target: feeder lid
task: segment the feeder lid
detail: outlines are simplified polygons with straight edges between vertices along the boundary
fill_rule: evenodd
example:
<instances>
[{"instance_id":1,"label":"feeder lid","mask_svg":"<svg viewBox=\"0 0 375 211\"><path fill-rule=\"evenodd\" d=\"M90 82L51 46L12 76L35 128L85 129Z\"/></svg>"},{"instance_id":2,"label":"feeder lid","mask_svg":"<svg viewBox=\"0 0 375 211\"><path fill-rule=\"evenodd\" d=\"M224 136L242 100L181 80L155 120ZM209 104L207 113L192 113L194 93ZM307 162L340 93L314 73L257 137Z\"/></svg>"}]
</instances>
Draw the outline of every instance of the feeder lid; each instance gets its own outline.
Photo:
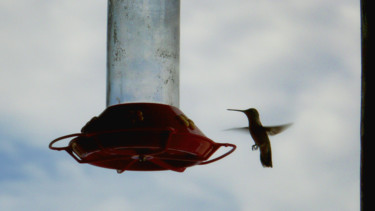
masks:
<instances>
[{"instance_id":1,"label":"feeder lid","mask_svg":"<svg viewBox=\"0 0 375 211\"><path fill-rule=\"evenodd\" d=\"M97 117L92 118L82 129L80 133L63 136L52 141L49 146L52 150L66 150L78 163L86 163L97 166L106 168L115 169L120 173L126 170L143 171L170 170L182 172L188 167L195 165L201 165L210 163L218 160L228 155L234 151L237 146L227 143L216 143L205 136L194 123L194 122L184 115L178 108L168 105L152 103L128 103L111 106L106 109ZM221 146L232 147L230 151L212 160L207 159L218 150ZM66 147L54 147L53 144L60 140L74 137Z\"/></svg>"}]
</instances>

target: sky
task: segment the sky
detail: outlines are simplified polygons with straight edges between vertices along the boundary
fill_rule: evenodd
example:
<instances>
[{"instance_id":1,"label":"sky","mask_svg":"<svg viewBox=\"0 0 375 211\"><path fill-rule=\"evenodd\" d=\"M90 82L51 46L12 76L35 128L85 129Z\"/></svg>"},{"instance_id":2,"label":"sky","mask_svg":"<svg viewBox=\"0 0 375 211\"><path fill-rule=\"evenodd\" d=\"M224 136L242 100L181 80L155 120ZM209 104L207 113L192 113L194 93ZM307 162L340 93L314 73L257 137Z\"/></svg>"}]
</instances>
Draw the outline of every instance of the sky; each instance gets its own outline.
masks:
<instances>
[{"instance_id":1,"label":"sky","mask_svg":"<svg viewBox=\"0 0 375 211\"><path fill-rule=\"evenodd\" d=\"M185 0L181 2L180 71L180 108L211 140L236 144L237 150L224 159L208 165L191 167L180 173L170 171L148 172L128 171L118 175L116 171L78 163L65 152L52 151L48 147L49 142L60 136L78 132L85 123L105 109L107 1L41 0L1 0L0 5L0 201L0 210L210 210L263 211L286 210L359 210L360 136L360 21L359 0L308 0L304 1L246 0ZM275 125L293 122L293 126L282 133L271 137L273 168L262 168L259 159L259 151L250 151L253 142L249 134L226 130L230 128L247 126L247 120L244 114L225 110L229 108L244 109L257 108L263 125Z\"/></svg>"}]
</instances>

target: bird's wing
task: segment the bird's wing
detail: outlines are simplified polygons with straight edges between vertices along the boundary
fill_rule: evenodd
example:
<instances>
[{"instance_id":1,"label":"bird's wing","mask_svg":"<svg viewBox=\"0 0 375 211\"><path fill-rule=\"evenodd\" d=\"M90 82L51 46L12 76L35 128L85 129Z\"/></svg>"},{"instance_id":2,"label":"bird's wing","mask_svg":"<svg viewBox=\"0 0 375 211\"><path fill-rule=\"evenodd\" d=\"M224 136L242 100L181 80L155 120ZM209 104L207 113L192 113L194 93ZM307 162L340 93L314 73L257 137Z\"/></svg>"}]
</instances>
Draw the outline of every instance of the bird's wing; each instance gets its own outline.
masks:
<instances>
[{"instance_id":1,"label":"bird's wing","mask_svg":"<svg viewBox=\"0 0 375 211\"><path fill-rule=\"evenodd\" d=\"M275 126L270 126L264 127L267 133L267 134L271 135L275 135L283 131L292 125L292 123L288 124L287 124Z\"/></svg>"},{"instance_id":2,"label":"bird's wing","mask_svg":"<svg viewBox=\"0 0 375 211\"><path fill-rule=\"evenodd\" d=\"M237 128L233 128L225 129L225 131L237 131L249 133L249 127L235 127Z\"/></svg>"}]
</instances>

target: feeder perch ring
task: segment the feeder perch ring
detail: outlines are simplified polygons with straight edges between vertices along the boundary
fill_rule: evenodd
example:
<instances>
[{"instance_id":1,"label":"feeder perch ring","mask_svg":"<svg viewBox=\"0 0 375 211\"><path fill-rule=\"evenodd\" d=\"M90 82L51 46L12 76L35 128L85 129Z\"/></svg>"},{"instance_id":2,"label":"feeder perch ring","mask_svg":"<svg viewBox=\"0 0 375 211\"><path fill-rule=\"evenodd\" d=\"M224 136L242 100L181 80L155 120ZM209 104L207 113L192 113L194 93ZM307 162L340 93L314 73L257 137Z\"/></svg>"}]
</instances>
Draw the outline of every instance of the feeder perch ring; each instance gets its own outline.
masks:
<instances>
[{"instance_id":1,"label":"feeder perch ring","mask_svg":"<svg viewBox=\"0 0 375 211\"><path fill-rule=\"evenodd\" d=\"M86 163L100 167L115 169L119 174L126 170L139 171L147 171L170 170L179 172L183 172L186 168L196 165L205 165L219 160L231 154L236 148L235 144L225 143L217 143L206 137L193 122L177 108L172 106L162 104L150 103L129 103L125 104L120 104L108 107L104 112L97 117L92 118L82 129L81 133L77 133L60 137L52 141L49 145L50 149L59 151L64 150L74 158L78 163ZM221 147L232 147L229 151L213 159L207 160ZM68 145L64 147L58 147L54 146L57 142L67 138L72 138Z\"/></svg>"}]
</instances>

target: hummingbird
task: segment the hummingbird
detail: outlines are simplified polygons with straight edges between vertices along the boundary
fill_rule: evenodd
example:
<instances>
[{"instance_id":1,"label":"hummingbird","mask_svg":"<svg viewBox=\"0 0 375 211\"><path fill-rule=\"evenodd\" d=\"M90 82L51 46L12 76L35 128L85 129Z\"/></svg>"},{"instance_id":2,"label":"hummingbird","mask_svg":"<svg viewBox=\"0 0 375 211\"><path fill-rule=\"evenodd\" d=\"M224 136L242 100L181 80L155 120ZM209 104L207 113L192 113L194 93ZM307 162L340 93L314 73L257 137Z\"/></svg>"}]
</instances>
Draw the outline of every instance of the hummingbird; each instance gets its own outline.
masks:
<instances>
[{"instance_id":1,"label":"hummingbird","mask_svg":"<svg viewBox=\"0 0 375 211\"><path fill-rule=\"evenodd\" d=\"M249 127L239 128L244 129L249 131L255 143L252 147L252 151L260 149L260 160L263 167L268 167L272 168L272 159L271 146L270 141L268 135L275 135L281 132L293 124L287 124L275 126L263 126L260 120L258 111L254 108L250 108L246 110L228 109L230 111L234 111L243 112L247 116L249 123Z\"/></svg>"}]
</instances>

